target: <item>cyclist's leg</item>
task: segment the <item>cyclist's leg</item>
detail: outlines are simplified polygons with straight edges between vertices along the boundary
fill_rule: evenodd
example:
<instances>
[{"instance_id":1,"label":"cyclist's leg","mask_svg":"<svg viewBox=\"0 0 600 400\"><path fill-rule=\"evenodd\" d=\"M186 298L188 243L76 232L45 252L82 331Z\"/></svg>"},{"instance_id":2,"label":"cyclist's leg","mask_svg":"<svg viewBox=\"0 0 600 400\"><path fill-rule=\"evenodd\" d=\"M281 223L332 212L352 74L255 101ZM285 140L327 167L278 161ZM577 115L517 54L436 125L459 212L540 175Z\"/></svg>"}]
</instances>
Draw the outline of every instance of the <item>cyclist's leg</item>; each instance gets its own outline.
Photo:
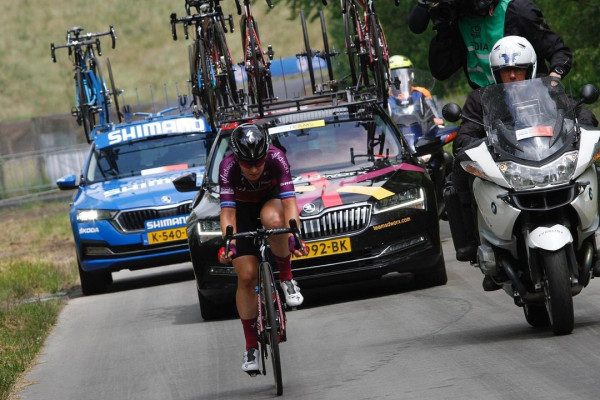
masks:
<instances>
[{"instance_id":1,"label":"cyclist's leg","mask_svg":"<svg viewBox=\"0 0 600 400\"><path fill-rule=\"evenodd\" d=\"M304 297L300 294L300 290L293 278L291 267L291 256L288 243L288 239L289 235L274 235L269 238L271 250L275 258L279 274L279 279L285 296L286 302L289 306L294 307L302 304ZM261 210L261 221L264 227L268 229L286 227L284 209L281 200L277 198L272 198L265 203Z\"/></svg>"}]
</instances>

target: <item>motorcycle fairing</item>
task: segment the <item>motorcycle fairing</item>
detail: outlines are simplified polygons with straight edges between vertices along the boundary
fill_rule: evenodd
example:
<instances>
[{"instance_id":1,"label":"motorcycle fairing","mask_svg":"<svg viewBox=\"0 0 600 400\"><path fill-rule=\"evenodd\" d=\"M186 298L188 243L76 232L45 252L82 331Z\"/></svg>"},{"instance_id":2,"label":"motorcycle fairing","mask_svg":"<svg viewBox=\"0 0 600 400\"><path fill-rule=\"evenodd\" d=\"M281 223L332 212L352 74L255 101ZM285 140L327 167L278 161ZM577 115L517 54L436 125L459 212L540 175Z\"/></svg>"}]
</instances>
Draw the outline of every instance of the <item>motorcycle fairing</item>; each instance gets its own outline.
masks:
<instances>
[{"instance_id":1,"label":"motorcycle fairing","mask_svg":"<svg viewBox=\"0 0 600 400\"><path fill-rule=\"evenodd\" d=\"M497 196L506 195L506 190L492 183L476 178L473 184L473 191L480 217L480 224L479 226L492 232L502 240L512 240L512 232L515 222L521 211L502 200ZM482 227L481 222L485 223Z\"/></svg>"},{"instance_id":2,"label":"motorcycle fairing","mask_svg":"<svg viewBox=\"0 0 600 400\"><path fill-rule=\"evenodd\" d=\"M600 130L596 129L582 128L581 129L579 152L578 158L574 174L574 176L578 176L583 173L586 168L588 168L589 164L598 148L597 147L600 140Z\"/></svg>"}]
</instances>

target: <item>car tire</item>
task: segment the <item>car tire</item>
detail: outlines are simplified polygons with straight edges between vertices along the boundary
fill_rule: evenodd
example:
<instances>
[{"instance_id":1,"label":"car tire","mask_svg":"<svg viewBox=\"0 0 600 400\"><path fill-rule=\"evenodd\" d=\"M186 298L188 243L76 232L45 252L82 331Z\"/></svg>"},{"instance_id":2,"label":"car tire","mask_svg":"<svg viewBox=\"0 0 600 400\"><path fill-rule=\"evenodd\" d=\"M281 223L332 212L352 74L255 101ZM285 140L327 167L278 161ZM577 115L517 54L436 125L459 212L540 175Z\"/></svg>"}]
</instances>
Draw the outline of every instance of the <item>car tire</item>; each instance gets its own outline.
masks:
<instances>
[{"instance_id":1,"label":"car tire","mask_svg":"<svg viewBox=\"0 0 600 400\"><path fill-rule=\"evenodd\" d=\"M112 274L109 272L93 272L95 273L84 271L81 267L81 265L78 261L78 268L81 286L82 291L85 296L93 295L105 293L107 289L108 284L112 283Z\"/></svg>"},{"instance_id":2,"label":"car tire","mask_svg":"<svg viewBox=\"0 0 600 400\"><path fill-rule=\"evenodd\" d=\"M445 262L442 254L440 259L434 268L423 273L414 273L414 279L415 285L419 288L425 288L429 287L445 285L447 282L447 274L445 266Z\"/></svg>"},{"instance_id":3,"label":"car tire","mask_svg":"<svg viewBox=\"0 0 600 400\"><path fill-rule=\"evenodd\" d=\"M207 321L223 318L229 316L231 309L229 306L231 304L217 304L209 300L201 294L198 289L198 295L201 315L204 320Z\"/></svg>"}]
</instances>

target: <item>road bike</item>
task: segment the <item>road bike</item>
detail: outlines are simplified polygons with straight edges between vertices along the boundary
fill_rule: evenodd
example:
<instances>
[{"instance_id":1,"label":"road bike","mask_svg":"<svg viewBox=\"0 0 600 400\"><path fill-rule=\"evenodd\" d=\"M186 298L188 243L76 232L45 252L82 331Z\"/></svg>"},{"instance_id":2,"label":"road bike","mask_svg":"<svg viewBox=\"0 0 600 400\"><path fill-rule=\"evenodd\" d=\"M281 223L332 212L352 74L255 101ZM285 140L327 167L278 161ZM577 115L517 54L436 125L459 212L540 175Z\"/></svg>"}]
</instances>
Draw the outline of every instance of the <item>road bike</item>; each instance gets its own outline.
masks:
<instances>
[{"instance_id":1,"label":"road bike","mask_svg":"<svg viewBox=\"0 0 600 400\"><path fill-rule=\"evenodd\" d=\"M108 124L110 120L109 108L111 101L111 92L107 89L96 54L102 56L100 37L105 36L110 36L112 40L112 46L114 50L116 43L116 36L114 28L111 24L107 32L80 34L85 28L78 26L68 29L66 36L66 43L61 45L50 44L52 61L56 63L56 49L67 48L69 55L72 59L74 70L76 106L71 110L71 114L77 118L77 123L83 126L88 144L94 139L93 130L96 125L104 126ZM100 117L96 124L96 115Z\"/></svg>"},{"instance_id":2,"label":"road bike","mask_svg":"<svg viewBox=\"0 0 600 400\"><path fill-rule=\"evenodd\" d=\"M374 7L374 0L341 0L345 37L345 45L348 56L351 78L354 86L369 86L369 79L368 72L370 71L373 79L378 101L385 107L387 107L389 83L389 52L384 33ZM399 6L399 0L395 0L395 5Z\"/></svg>"},{"instance_id":3,"label":"road bike","mask_svg":"<svg viewBox=\"0 0 600 400\"><path fill-rule=\"evenodd\" d=\"M236 0L237 14L242 16L240 24L241 26L242 48L244 51L244 60L243 64L246 72L248 84L248 96L251 103L257 105L260 116L264 116L264 102L276 99L274 95L270 66L273 60L274 52L270 44L265 52L260 42L257 24L253 16L251 8L250 0L243 0L243 11L240 0ZM268 7L273 8L272 0L266 0Z\"/></svg>"},{"instance_id":4,"label":"road bike","mask_svg":"<svg viewBox=\"0 0 600 400\"><path fill-rule=\"evenodd\" d=\"M189 39L189 25L193 26L195 34L194 42L189 48L189 57L192 92L196 104L200 104L201 108L208 117L212 129L216 131L218 122L222 119L222 115L237 108L240 102L235 77L234 63L224 33L234 30L232 15L225 17L219 0L185 0L186 16L178 18L175 12L170 15L172 36L177 41L176 24L181 23L183 26L185 38ZM192 14L192 8L196 10Z\"/></svg>"},{"instance_id":5,"label":"road bike","mask_svg":"<svg viewBox=\"0 0 600 400\"><path fill-rule=\"evenodd\" d=\"M227 225L225 239L225 254L229 253L231 240L238 238L253 238L260 252L260 258L256 290L258 301L258 314L257 325L260 348L262 371L258 371L263 375L266 375L265 359L271 357L274 381L276 388L277 395L281 395L283 391L282 374L279 347L279 343L287 340L286 333L286 316L276 284L274 277L273 270L268 257L268 238L272 235L293 233L297 249L301 248L301 238L295 219L290 219L289 224L290 228L282 228L268 229L262 228L252 231L233 233L233 227Z\"/></svg>"}]
</instances>

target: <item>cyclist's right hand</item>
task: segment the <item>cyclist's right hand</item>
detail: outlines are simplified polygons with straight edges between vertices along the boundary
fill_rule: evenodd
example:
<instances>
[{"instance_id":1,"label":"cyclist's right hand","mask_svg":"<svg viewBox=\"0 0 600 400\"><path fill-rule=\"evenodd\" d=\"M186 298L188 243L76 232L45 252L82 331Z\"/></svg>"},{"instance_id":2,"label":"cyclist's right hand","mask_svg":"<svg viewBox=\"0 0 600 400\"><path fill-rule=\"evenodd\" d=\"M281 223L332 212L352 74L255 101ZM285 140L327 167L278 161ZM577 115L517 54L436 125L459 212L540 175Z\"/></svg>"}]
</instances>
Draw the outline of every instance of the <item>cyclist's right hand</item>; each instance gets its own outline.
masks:
<instances>
[{"instance_id":1,"label":"cyclist's right hand","mask_svg":"<svg viewBox=\"0 0 600 400\"><path fill-rule=\"evenodd\" d=\"M235 244L231 243L229 247L229 251L228 254L225 254L225 247L221 247L218 253L218 261L223 264L227 264L230 263L237 254L237 250Z\"/></svg>"}]
</instances>

